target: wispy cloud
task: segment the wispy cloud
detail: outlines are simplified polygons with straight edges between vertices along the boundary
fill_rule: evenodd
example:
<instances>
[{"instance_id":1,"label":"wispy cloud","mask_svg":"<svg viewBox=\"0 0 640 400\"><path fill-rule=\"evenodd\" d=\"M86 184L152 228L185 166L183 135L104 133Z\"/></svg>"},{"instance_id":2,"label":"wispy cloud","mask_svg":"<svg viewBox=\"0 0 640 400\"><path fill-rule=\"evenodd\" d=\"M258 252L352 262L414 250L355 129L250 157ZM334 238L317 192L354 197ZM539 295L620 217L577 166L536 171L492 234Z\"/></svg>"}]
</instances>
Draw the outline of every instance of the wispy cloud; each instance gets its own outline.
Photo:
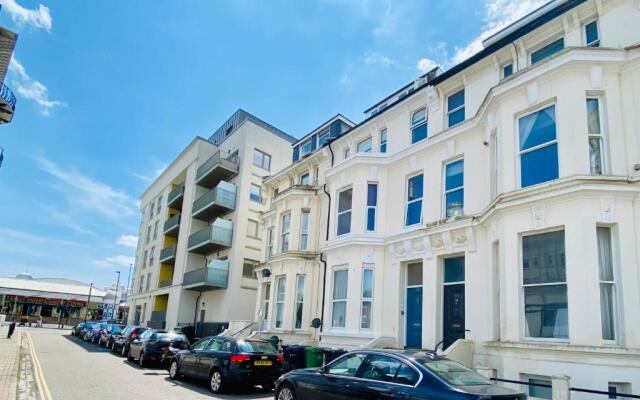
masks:
<instances>
[{"instance_id":1,"label":"wispy cloud","mask_svg":"<svg viewBox=\"0 0 640 400\"><path fill-rule=\"evenodd\" d=\"M435 68L441 66L433 60L432 60L428 58L422 58L418 60L416 67L423 74L428 72L434 69Z\"/></svg>"},{"instance_id":2,"label":"wispy cloud","mask_svg":"<svg viewBox=\"0 0 640 400\"><path fill-rule=\"evenodd\" d=\"M367 54L364 59L364 64L372 66L382 66L387 68L392 67L400 67L399 63L395 60L391 58L376 52L372 52Z\"/></svg>"},{"instance_id":3,"label":"wispy cloud","mask_svg":"<svg viewBox=\"0 0 640 400\"><path fill-rule=\"evenodd\" d=\"M128 267L135 262L135 258L131 256L121 255L114 256L110 256L99 260L95 260L93 263L101 267L108 268Z\"/></svg>"},{"instance_id":4,"label":"wispy cloud","mask_svg":"<svg viewBox=\"0 0 640 400\"><path fill-rule=\"evenodd\" d=\"M127 220L131 217L137 214L138 206L138 202L126 193L85 175L77 171L63 168L46 158L41 156L33 158L38 168L55 178L66 186L65 188L69 202L76 207L96 212L114 221L120 221Z\"/></svg>"},{"instance_id":5,"label":"wispy cloud","mask_svg":"<svg viewBox=\"0 0 640 400\"><path fill-rule=\"evenodd\" d=\"M0 3L9 14L15 23L21 26L27 25L37 29L44 29L50 33L52 26L52 18L49 8L41 4L40 3L36 9L29 9L22 6L14 0L0 0Z\"/></svg>"},{"instance_id":6,"label":"wispy cloud","mask_svg":"<svg viewBox=\"0 0 640 400\"><path fill-rule=\"evenodd\" d=\"M76 233L80 234L89 235L95 235L94 232L81 226L77 221L77 217L60 211L52 205L39 204L40 207L47 213L48 219L52 222L56 223L69 229Z\"/></svg>"},{"instance_id":7,"label":"wispy cloud","mask_svg":"<svg viewBox=\"0 0 640 400\"><path fill-rule=\"evenodd\" d=\"M39 81L32 79L26 71L23 65L14 57L10 60L9 70L14 74L15 78L12 82L19 94L26 99L31 100L40 106L40 111L42 115L49 116L54 108L61 107L66 107L67 103L57 100L51 100L49 97L48 88Z\"/></svg>"},{"instance_id":8,"label":"wispy cloud","mask_svg":"<svg viewBox=\"0 0 640 400\"><path fill-rule=\"evenodd\" d=\"M455 48L453 57L451 61L455 64L459 63L470 57L483 49L482 41L505 27L548 2L550 0L485 0L484 5L484 24L483 29L479 36L465 46Z\"/></svg>"},{"instance_id":9,"label":"wispy cloud","mask_svg":"<svg viewBox=\"0 0 640 400\"><path fill-rule=\"evenodd\" d=\"M157 179L163 171L167 168L168 164L162 163L154 170L153 170L152 174L144 174L133 171L127 170L126 172L135 177L146 183L151 183Z\"/></svg>"},{"instance_id":10,"label":"wispy cloud","mask_svg":"<svg viewBox=\"0 0 640 400\"><path fill-rule=\"evenodd\" d=\"M121 235L117 240L117 244L120 245L127 247L136 248L138 240L138 236L132 235Z\"/></svg>"}]
</instances>

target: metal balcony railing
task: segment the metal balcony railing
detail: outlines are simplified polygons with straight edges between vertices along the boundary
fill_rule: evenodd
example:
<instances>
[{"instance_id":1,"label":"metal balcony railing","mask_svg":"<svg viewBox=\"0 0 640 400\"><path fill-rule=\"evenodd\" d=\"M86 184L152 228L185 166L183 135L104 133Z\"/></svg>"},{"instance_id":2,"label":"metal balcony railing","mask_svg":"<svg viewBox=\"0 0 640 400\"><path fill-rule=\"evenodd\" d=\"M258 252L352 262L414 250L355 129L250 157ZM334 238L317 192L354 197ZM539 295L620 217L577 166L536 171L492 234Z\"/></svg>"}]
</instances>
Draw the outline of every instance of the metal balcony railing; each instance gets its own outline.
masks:
<instances>
[{"instance_id":1,"label":"metal balcony railing","mask_svg":"<svg viewBox=\"0 0 640 400\"><path fill-rule=\"evenodd\" d=\"M187 250L190 252L200 254L207 254L231 246L233 234L233 223L229 220L218 218L206 228L191 235L188 240L188 246Z\"/></svg>"},{"instance_id":2,"label":"metal balcony railing","mask_svg":"<svg viewBox=\"0 0 640 400\"><path fill-rule=\"evenodd\" d=\"M10 106L12 110L15 110L15 108L17 100L14 94L10 88L5 84L1 84L0 87L0 98L2 98L6 104Z\"/></svg>"},{"instance_id":3,"label":"metal balcony railing","mask_svg":"<svg viewBox=\"0 0 640 400\"><path fill-rule=\"evenodd\" d=\"M236 187L234 184L224 181L220 181L215 188L210 190L199 198L193 202L193 217L201 220L210 221L219 216L234 210L235 209L236 195Z\"/></svg>"},{"instance_id":4,"label":"metal balcony railing","mask_svg":"<svg viewBox=\"0 0 640 400\"><path fill-rule=\"evenodd\" d=\"M158 288L162 288L171 286L173 282L171 281L173 280L161 280L160 282L159 280Z\"/></svg>"},{"instance_id":5,"label":"metal balcony railing","mask_svg":"<svg viewBox=\"0 0 640 400\"><path fill-rule=\"evenodd\" d=\"M230 155L227 153L219 150L199 167L196 174L196 179L195 183L200 186L206 187L210 189L214 187L219 181L230 178L236 175L239 169L239 161L236 153Z\"/></svg>"},{"instance_id":6,"label":"metal balcony railing","mask_svg":"<svg viewBox=\"0 0 640 400\"><path fill-rule=\"evenodd\" d=\"M160 263L171 263L175 262L177 249L177 245L171 245L167 247L166 247L161 250L160 257L159 259Z\"/></svg>"},{"instance_id":7,"label":"metal balcony railing","mask_svg":"<svg viewBox=\"0 0 640 400\"><path fill-rule=\"evenodd\" d=\"M182 205L182 201L184 196L185 187L184 185L180 185L170 192L167 197L167 205L168 207L177 208L181 209Z\"/></svg>"},{"instance_id":8,"label":"metal balcony railing","mask_svg":"<svg viewBox=\"0 0 640 400\"><path fill-rule=\"evenodd\" d=\"M216 259L211 261L207 267L186 272L183 277L183 285L184 289L203 291L228 288L229 262L225 260L218 260Z\"/></svg>"},{"instance_id":9,"label":"metal balcony railing","mask_svg":"<svg viewBox=\"0 0 640 400\"><path fill-rule=\"evenodd\" d=\"M164 235L169 236L176 237L178 236L180 223L181 215L179 212L172 217L166 221L165 222L163 226L163 231Z\"/></svg>"}]
</instances>

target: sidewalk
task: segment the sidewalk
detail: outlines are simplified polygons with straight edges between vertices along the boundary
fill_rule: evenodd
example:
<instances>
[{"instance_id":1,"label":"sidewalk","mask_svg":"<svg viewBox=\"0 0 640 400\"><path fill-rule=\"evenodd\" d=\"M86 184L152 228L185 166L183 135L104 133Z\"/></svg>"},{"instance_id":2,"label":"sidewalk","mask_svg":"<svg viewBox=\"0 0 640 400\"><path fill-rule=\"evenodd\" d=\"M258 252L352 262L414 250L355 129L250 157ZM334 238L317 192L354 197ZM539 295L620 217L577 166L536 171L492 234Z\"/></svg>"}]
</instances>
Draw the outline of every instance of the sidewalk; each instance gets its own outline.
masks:
<instances>
[{"instance_id":1,"label":"sidewalk","mask_svg":"<svg viewBox=\"0 0 640 400\"><path fill-rule=\"evenodd\" d=\"M18 379L19 357L22 331L16 327L11 339L7 339L8 323L0 328L0 399L15 399L17 387Z\"/></svg>"}]
</instances>

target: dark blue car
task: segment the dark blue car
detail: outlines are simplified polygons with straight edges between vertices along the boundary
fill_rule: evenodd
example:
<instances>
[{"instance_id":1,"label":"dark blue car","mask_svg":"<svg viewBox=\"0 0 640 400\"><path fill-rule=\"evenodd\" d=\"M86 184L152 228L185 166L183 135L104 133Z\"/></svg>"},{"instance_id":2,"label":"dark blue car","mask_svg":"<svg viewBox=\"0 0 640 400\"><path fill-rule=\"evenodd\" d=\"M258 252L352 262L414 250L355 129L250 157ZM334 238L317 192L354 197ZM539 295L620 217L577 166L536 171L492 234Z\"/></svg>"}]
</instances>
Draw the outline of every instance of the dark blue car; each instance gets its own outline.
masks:
<instances>
[{"instance_id":1,"label":"dark blue car","mask_svg":"<svg viewBox=\"0 0 640 400\"><path fill-rule=\"evenodd\" d=\"M523 393L499 386L473 371L456 362L429 352L416 350L393 351L389 350L359 350L347 354L320 368L294 370L280 377L276 383L276 400L344 400L353 399L462 400L522 400L528 397Z\"/></svg>"}]
</instances>

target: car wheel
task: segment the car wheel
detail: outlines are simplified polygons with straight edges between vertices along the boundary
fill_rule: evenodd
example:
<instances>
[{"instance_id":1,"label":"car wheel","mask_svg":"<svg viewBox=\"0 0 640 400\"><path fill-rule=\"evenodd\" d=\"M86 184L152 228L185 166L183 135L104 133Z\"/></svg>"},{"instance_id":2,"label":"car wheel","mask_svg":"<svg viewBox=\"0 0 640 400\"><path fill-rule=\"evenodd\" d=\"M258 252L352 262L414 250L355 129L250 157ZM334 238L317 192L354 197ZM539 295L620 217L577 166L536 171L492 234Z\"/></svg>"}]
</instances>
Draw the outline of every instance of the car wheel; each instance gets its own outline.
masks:
<instances>
[{"instance_id":1,"label":"car wheel","mask_svg":"<svg viewBox=\"0 0 640 400\"><path fill-rule=\"evenodd\" d=\"M114 341L112 342L110 347L112 352L116 352L115 342Z\"/></svg>"},{"instance_id":2,"label":"car wheel","mask_svg":"<svg viewBox=\"0 0 640 400\"><path fill-rule=\"evenodd\" d=\"M127 350L125 345L123 344L121 348L121 354L123 357L127 355Z\"/></svg>"},{"instance_id":3,"label":"car wheel","mask_svg":"<svg viewBox=\"0 0 640 400\"><path fill-rule=\"evenodd\" d=\"M144 352L141 352L139 356L139 366L141 367L145 367L146 365L146 363L144 359Z\"/></svg>"},{"instance_id":4,"label":"car wheel","mask_svg":"<svg viewBox=\"0 0 640 400\"><path fill-rule=\"evenodd\" d=\"M215 393L219 393L222 391L223 385L223 381L221 372L219 370L215 370L211 373L210 380L210 389Z\"/></svg>"},{"instance_id":5,"label":"car wheel","mask_svg":"<svg viewBox=\"0 0 640 400\"><path fill-rule=\"evenodd\" d=\"M134 362L134 358L132 354L131 350L130 348L127 354L127 360L132 362L133 360Z\"/></svg>"},{"instance_id":6,"label":"car wheel","mask_svg":"<svg viewBox=\"0 0 640 400\"><path fill-rule=\"evenodd\" d=\"M179 368L177 360L173 360L170 366L169 371L169 375L170 379L174 379L174 380L179 378Z\"/></svg>"},{"instance_id":7,"label":"car wheel","mask_svg":"<svg viewBox=\"0 0 640 400\"><path fill-rule=\"evenodd\" d=\"M293 389L290 385L286 384L281 386L276 396L276 400L295 400L298 398L297 397L294 390Z\"/></svg>"}]
</instances>

